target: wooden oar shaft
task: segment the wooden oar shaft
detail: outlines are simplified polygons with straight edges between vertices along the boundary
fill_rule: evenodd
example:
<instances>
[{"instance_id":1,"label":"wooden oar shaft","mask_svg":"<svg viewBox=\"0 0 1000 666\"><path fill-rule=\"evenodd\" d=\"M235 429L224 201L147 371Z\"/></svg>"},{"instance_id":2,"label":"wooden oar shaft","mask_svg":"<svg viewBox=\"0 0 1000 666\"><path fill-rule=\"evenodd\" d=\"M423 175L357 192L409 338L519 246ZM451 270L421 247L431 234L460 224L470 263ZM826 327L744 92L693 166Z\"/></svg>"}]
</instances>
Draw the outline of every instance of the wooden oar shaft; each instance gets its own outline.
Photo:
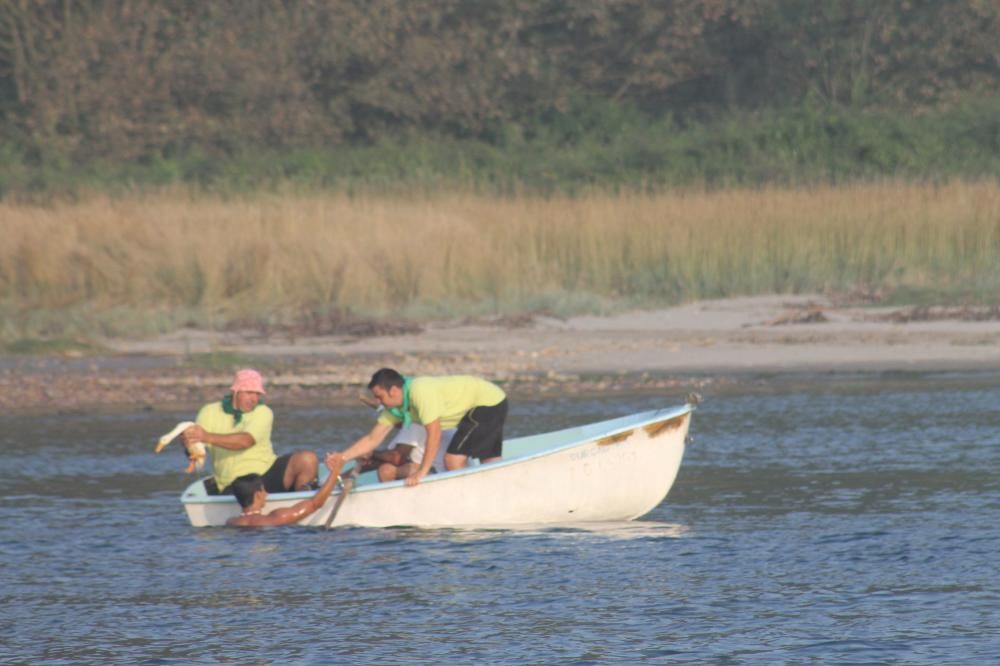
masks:
<instances>
[{"instance_id":1,"label":"wooden oar shaft","mask_svg":"<svg viewBox=\"0 0 1000 666\"><path fill-rule=\"evenodd\" d=\"M350 473L341 481L341 489L336 499L325 524L325 529L330 529L333 522L339 510L352 488L359 469L360 465L356 462Z\"/></svg>"}]
</instances>

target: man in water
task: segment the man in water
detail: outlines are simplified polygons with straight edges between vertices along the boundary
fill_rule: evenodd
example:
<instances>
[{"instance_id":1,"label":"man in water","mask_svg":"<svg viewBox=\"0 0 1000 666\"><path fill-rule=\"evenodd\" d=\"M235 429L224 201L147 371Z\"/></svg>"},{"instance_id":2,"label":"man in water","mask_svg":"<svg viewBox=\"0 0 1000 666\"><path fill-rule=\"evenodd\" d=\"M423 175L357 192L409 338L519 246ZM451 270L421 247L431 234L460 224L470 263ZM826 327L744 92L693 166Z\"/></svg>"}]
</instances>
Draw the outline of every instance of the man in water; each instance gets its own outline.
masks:
<instances>
[{"instance_id":1,"label":"man in water","mask_svg":"<svg viewBox=\"0 0 1000 666\"><path fill-rule=\"evenodd\" d=\"M230 492L230 486L236 478L249 474L261 474L267 492L283 492L307 489L317 479L318 459L314 451L300 450L280 456L275 455L271 440L274 412L261 401L265 393L263 379L257 370L245 369L236 373L229 393L222 400L203 405L194 424L183 432L185 446L199 441L207 445L213 460L213 478L204 483L209 494L226 494Z\"/></svg>"},{"instance_id":2,"label":"man in water","mask_svg":"<svg viewBox=\"0 0 1000 666\"><path fill-rule=\"evenodd\" d=\"M368 386L373 396L383 407L372 430L340 454L344 461L365 456L373 451L393 427L400 425L405 428L412 421L422 424L426 430L426 444L419 467L404 479L407 486L415 486L428 474L440 447L443 429L457 428L444 456L444 466L448 471L466 467L469 456L486 463L499 460L502 455L503 429L508 411L508 404L505 393L495 384L474 376L405 377L392 368L382 368L374 374Z\"/></svg>"},{"instance_id":3,"label":"man in water","mask_svg":"<svg viewBox=\"0 0 1000 666\"><path fill-rule=\"evenodd\" d=\"M263 477L257 474L250 474L237 478L232 484L232 490L242 509L242 513L227 520L226 526L237 527L261 527L293 524L307 517L322 507L331 494L333 488L338 479L343 463L332 453L328 453L325 459L325 463L329 471L329 475L321 487L311 498L301 501L290 507L276 509L266 514L262 513L268 494L263 482Z\"/></svg>"}]
</instances>

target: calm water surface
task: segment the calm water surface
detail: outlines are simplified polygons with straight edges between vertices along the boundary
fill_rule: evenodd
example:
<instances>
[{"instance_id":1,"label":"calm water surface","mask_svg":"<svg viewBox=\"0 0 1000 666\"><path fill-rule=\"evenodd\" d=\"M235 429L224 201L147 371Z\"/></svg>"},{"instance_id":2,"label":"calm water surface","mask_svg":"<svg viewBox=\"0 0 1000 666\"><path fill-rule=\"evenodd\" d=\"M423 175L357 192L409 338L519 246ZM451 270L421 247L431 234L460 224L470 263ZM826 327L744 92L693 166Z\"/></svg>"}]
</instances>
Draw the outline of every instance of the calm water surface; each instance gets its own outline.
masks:
<instances>
[{"instance_id":1,"label":"calm water surface","mask_svg":"<svg viewBox=\"0 0 1000 666\"><path fill-rule=\"evenodd\" d=\"M641 521L590 528L566 527L532 531L448 531L288 528L257 532L190 528L177 498L187 481L180 453L151 454L156 437L190 413L0 416L0 662L5 664L384 663L621 664L998 664L1000 649L1000 378L927 375L849 382L767 383L762 390L707 396L693 422L691 443L675 487L665 502ZM513 403L508 434L525 434L677 403L683 396L642 396ZM345 445L368 426L366 409L279 410L275 444L282 452L298 445L324 450Z\"/></svg>"}]
</instances>

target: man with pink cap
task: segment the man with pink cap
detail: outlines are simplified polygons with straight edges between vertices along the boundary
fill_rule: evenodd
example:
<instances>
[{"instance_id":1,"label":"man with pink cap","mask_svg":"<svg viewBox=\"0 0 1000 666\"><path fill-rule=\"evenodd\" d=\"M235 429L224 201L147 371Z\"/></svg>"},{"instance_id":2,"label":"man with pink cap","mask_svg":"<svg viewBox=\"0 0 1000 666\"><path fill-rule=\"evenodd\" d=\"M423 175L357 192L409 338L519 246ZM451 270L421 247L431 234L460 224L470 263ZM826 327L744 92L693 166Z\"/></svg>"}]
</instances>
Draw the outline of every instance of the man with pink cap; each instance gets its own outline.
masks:
<instances>
[{"instance_id":1,"label":"man with pink cap","mask_svg":"<svg viewBox=\"0 0 1000 666\"><path fill-rule=\"evenodd\" d=\"M274 412L261 401L265 392L263 378L257 370L243 369L236 373L229 393L221 400L207 404L199 411L195 425L190 427L183 434L186 445L201 441L207 445L213 461L213 478L205 482L209 494L224 494L230 492L230 486L237 478L250 474L261 475L267 492L272 493L307 489L317 479L318 459L314 451L300 450L280 456L275 455L271 440Z\"/></svg>"}]
</instances>

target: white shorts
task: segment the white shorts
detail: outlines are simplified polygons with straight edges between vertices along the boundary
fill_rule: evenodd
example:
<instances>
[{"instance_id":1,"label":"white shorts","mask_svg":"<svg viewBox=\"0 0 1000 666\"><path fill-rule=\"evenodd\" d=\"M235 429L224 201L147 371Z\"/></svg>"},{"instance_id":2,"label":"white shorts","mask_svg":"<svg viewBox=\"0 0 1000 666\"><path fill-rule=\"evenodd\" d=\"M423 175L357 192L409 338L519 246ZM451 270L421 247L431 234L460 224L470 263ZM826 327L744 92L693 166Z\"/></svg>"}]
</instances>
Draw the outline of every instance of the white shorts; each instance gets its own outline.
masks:
<instances>
[{"instance_id":1,"label":"white shorts","mask_svg":"<svg viewBox=\"0 0 1000 666\"><path fill-rule=\"evenodd\" d=\"M402 427L389 443L389 448L395 448L398 443L414 447L410 454L410 461L417 464L422 463L426 444L426 430L423 425L411 422L408 426ZM440 443L432 466L439 472L445 471L443 459L446 451L455 433L455 429L442 430Z\"/></svg>"}]
</instances>

